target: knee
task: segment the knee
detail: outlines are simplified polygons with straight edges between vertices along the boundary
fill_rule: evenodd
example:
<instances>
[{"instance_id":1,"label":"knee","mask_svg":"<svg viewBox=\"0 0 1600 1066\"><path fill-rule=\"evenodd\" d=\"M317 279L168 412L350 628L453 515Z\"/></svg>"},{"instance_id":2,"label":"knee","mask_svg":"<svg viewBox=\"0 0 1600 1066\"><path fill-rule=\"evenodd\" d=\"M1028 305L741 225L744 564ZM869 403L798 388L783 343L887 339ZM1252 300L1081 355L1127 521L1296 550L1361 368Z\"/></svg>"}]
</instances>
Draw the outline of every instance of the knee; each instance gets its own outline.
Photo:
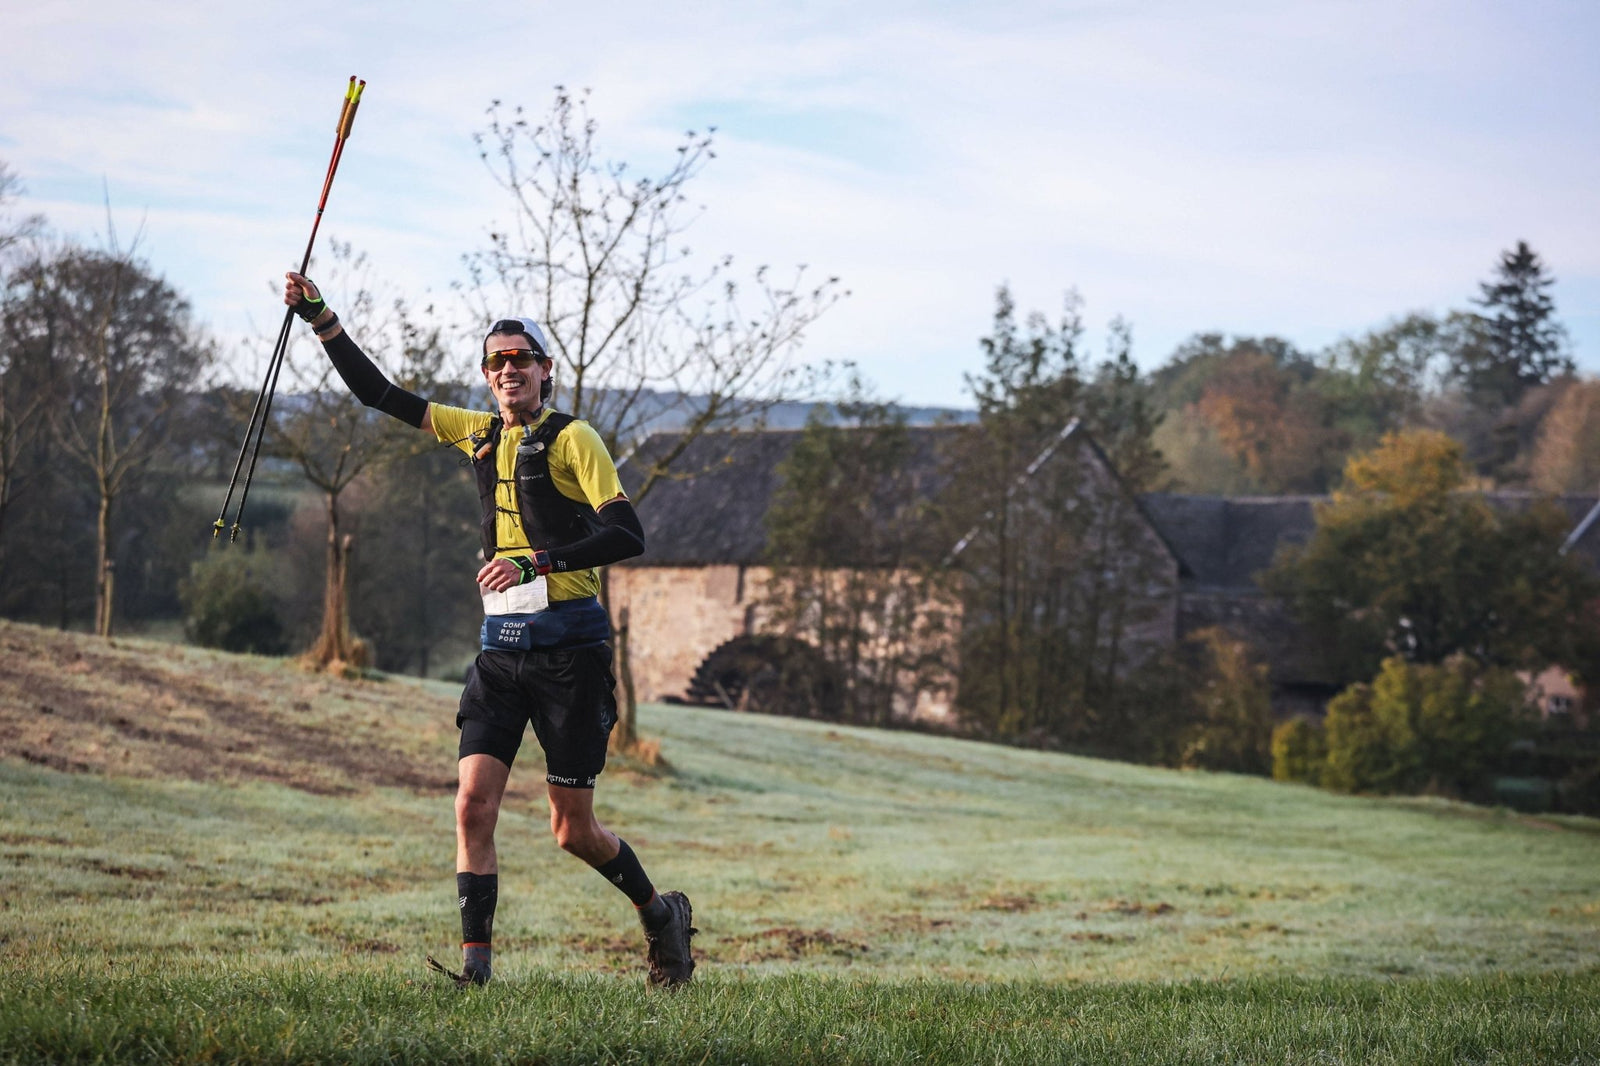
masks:
<instances>
[{"instance_id":1,"label":"knee","mask_svg":"<svg viewBox=\"0 0 1600 1066\"><path fill-rule=\"evenodd\" d=\"M559 812L552 811L551 822L551 830L556 842L561 849L575 855L584 856L593 851L599 828L592 818L587 819L566 817Z\"/></svg>"},{"instance_id":2,"label":"knee","mask_svg":"<svg viewBox=\"0 0 1600 1066\"><path fill-rule=\"evenodd\" d=\"M457 792L455 809L458 826L471 830L492 829L497 820L499 804L497 797L487 793L464 788Z\"/></svg>"}]
</instances>

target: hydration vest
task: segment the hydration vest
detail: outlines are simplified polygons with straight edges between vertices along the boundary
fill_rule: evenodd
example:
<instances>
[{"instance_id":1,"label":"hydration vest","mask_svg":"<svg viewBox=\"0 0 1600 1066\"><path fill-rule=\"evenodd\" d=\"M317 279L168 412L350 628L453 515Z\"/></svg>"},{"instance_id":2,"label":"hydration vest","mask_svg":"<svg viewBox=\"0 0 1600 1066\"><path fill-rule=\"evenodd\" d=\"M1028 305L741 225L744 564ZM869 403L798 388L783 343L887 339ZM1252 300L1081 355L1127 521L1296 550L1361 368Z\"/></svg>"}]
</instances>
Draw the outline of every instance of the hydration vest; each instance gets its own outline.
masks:
<instances>
[{"instance_id":1,"label":"hydration vest","mask_svg":"<svg viewBox=\"0 0 1600 1066\"><path fill-rule=\"evenodd\" d=\"M576 420L572 415L552 411L534 432L525 431L516 451L514 486L519 518L532 550L547 550L572 543L590 535L600 527L594 509L586 503L573 500L559 492L549 472L549 451L560 432ZM498 548L496 488L499 481L497 453L504 422L497 413L485 431L470 438L473 448L472 459L482 511L481 536L484 561L492 561Z\"/></svg>"}]
</instances>

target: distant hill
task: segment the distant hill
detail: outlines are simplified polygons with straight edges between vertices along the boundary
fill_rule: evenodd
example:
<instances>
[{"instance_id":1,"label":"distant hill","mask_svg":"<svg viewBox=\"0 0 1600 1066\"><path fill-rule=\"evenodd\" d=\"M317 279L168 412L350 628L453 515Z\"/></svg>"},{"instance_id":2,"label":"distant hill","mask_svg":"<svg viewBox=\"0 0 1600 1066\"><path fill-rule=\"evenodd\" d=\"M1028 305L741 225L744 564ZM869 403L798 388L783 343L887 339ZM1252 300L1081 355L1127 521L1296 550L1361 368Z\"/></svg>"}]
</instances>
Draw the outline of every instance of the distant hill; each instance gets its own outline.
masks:
<instances>
[{"instance_id":1,"label":"distant hill","mask_svg":"<svg viewBox=\"0 0 1600 1066\"><path fill-rule=\"evenodd\" d=\"M639 410L646 412L641 422L642 431L636 435L640 440L656 432L672 432L684 428L694 414L703 407L704 397L689 397L683 400L658 393L645 393L637 402ZM739 428L761 428L783 430L803 428L815 413L826 421L837 422L839 417L836 407L829 403L788 402L775 405L764 412L761 417L748 419L738 424ZM977 410L945 407L892 405L891 410L903 416L908 426L925 426L976 422Z\"/></svg>"}]
</instances>

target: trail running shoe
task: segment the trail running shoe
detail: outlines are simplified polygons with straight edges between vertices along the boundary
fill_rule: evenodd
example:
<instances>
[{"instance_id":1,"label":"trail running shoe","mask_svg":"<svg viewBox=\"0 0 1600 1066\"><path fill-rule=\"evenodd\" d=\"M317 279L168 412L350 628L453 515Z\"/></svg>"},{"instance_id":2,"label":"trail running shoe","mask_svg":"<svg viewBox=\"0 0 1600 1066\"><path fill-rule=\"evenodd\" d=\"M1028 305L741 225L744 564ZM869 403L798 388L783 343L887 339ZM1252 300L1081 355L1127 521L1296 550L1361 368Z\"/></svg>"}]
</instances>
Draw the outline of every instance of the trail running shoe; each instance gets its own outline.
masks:
<instances>
[{"instance_id":1,"label":"trail running shoe","mask_svg":"<svg viewBox=\"0 0 1600 1066\"><path fill-rule=\"evenodd\" d=\"M669 891L660 896L669 913L667 920L656 930L646 929L650 985L658 987L676 987L689 982L695 966L691 951L691 939L698 931L692 927L692 907L686 895L678 891Z\"/></svg>"},{"instance_id":2,"label":"trail running shoe","mask_svg":"<svg viewBox=\"0 0 1600 1066\"><path fill-rule=\"evenodd\" d=\"M425 958L429 968L453 981L458 988L465 988L484 985L490 980L490 972L487 967L477 968L466 966L460 974L450 970L430 955Z\"/></svg>"}]
</instances>

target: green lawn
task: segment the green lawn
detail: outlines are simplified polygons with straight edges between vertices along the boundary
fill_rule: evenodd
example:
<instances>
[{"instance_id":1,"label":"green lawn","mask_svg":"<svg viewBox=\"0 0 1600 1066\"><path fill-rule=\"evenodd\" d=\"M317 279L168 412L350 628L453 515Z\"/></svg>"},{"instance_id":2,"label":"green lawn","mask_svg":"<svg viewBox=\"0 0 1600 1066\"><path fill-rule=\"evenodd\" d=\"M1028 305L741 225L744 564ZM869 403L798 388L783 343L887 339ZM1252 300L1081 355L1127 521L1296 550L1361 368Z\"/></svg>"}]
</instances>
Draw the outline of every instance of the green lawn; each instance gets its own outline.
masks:
<instances>
[{"instance_id":1,"label":"green lawn","mask_svg":"<svg viewBox=\"0 0 1600 1066\"><path fill-rule=\"evenodd\" d=\"M14 653L55 654L42 631L0 626L0 872L0 1061L133 1061L1119 1061L1600 1062L1600 821L1529 817L1439 801L1350 798L1243 777L1170 771L923 736L674 707L644 707L642 731L661 740L666 767L608 770L597 797L601 817L631 841L657 882L694 898L701 970L687 996L645 994L640 939L627 901L549 841L536 746L529 738L502 821L496 986L463 996L428 977L423 955L455 956L451 767L454 688L434 683L310 679L288 664L129 641L62 652L62 663L19 680Z\"/></svg>"}]
</instances>

